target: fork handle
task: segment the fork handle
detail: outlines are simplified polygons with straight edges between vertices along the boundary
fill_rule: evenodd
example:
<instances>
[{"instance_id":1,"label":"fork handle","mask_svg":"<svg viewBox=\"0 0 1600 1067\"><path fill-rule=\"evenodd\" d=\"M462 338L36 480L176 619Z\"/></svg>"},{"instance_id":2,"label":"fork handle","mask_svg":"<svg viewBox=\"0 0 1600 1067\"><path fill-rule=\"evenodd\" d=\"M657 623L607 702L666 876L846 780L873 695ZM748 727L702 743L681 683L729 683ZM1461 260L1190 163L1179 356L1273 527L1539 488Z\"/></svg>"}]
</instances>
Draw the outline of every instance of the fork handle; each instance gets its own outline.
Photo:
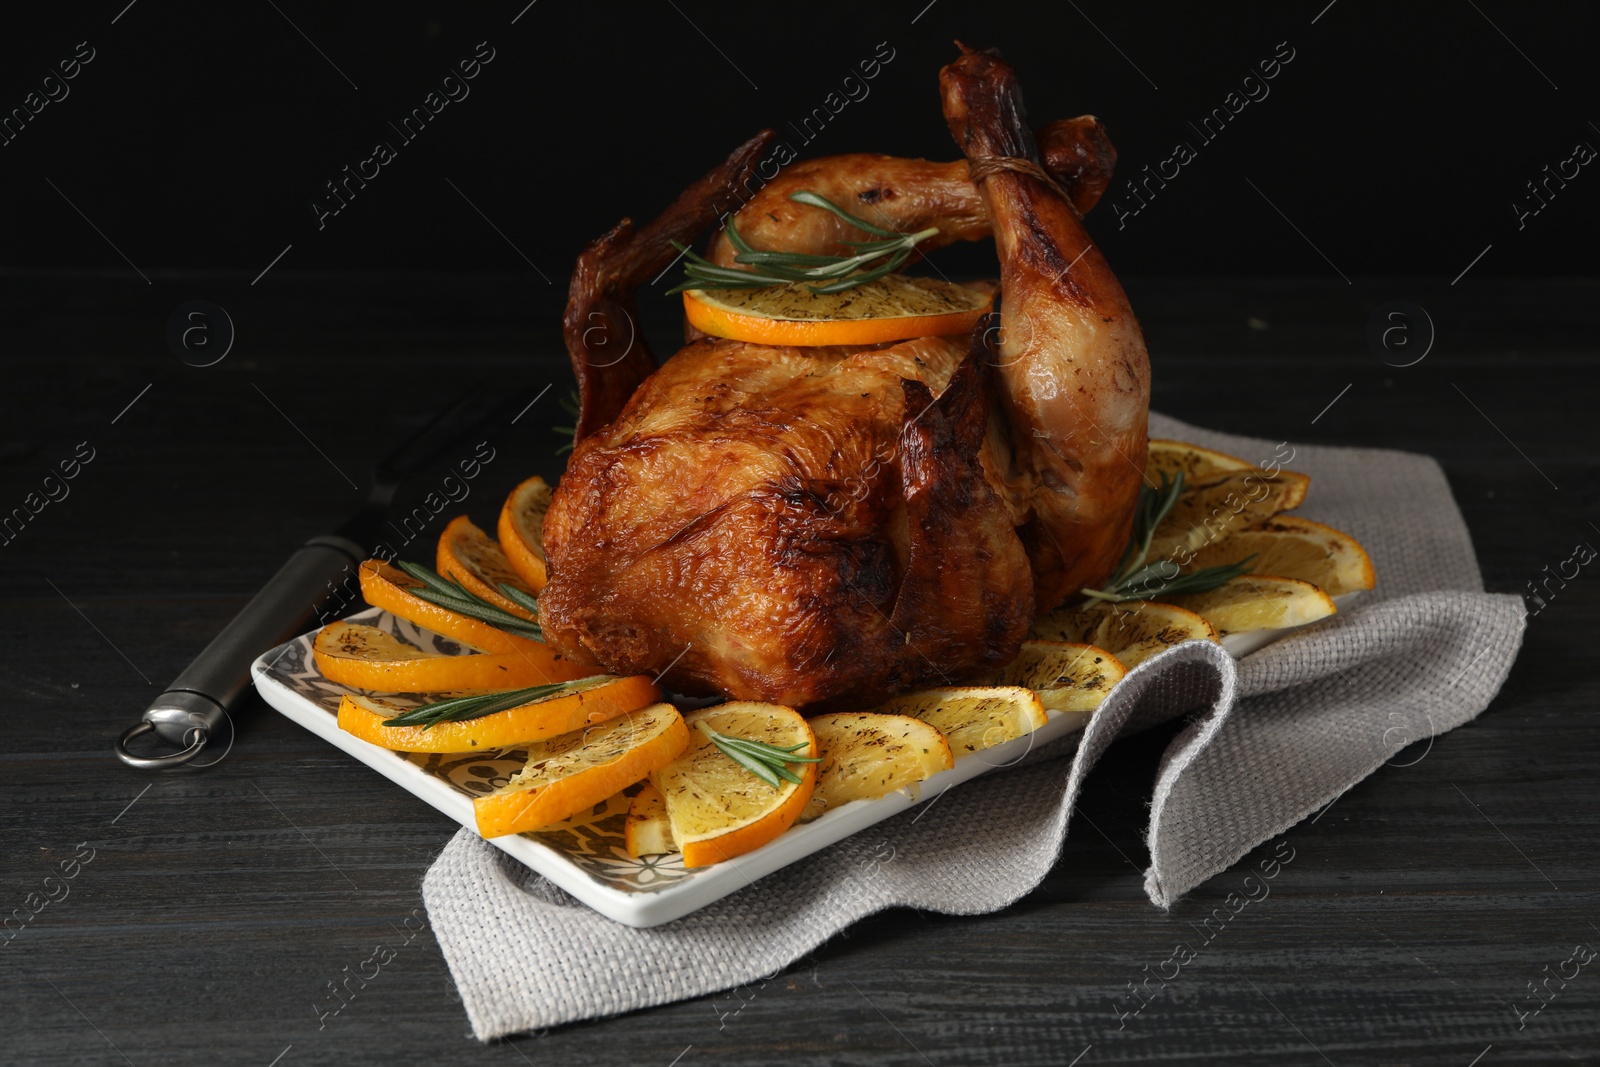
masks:
<instances>
[{"instance_id":1,"label":"fork handle","mask_svg":"<svg viewBox=\"0 0 1600 1067\"><path fill-rule=\"evenodd\" d=\"M289 560L144 712L140 722L121 737L115 748L120 759L136 767L153 768L179 765L195 757L249 684L249 665L263 652L298 634L348 571L365 558L365 550L353 540L336 534L314 537L292 555ZM129 751L126 743L133 737L152 731L167 743L183 750L159 756L138 756Z\"/></svg>"}]
</instances>

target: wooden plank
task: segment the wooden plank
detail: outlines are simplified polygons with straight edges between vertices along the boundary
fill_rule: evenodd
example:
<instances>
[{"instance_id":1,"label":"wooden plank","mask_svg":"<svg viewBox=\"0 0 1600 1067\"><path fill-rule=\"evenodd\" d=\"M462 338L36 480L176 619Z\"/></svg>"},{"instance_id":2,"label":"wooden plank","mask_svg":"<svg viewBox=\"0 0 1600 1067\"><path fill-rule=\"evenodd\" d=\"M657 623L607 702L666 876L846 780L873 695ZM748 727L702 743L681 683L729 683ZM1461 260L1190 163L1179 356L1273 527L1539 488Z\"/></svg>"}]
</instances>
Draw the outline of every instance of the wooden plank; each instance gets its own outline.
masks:
<instances>
[{"instance_id":1,"label":"wooden plank","mask_svg":"<svg viewBox=\"0 0 1600 1067\"><path fill-rule=\"evenodd\" d=\"M7 296L8 383L0 500L20 500L58 456L91 439L98 456L0 557L0 677L10 698L0 778L0 912L20 905L82 843L95 851L69 888L2 947L7 1060L31 1065L121 1061L179 1064L507 1063L783 1063L988 1064L1321 1062L1473 1063L1585 1062L1600 1056L1600 976L1586 970L1520 1029L1513 1007L1532 1008L1525 988L1582 942L1600 948L1593 888L1600 873L1600 687L1590 670L1600 579L1586 570L1531 621L1524 651L1502 695L1480 720L1439 740L1415 766L1387 768L1286 837L1297 853L1271 893L1201 946L1196 926L1243 877L1226 872L1164 915L1141 892L1143 803L1169 728L1118 745L1094 774L1060 863L1037 891L1004 913L964 919L897 911L869 919L757 990L744 1006L725 994L483 1048L475 1044L432 935L418 935L336 1016L318 1019L329 988L420 906L419 877L453 830L446 820L249 700L236 749L212 771L150 777L114 762L109 742L303 538L333 526L358 498L336 469L355 477L445 395L461 373L567 388L554 328L518 312L521 278L435 278L422 290L381 278L303 278L288 270L229 305L241 327L240 349L215 368L195 371L135 340L144 295L100 276L60 277ZM1279 439L1408 448L1440 457L1472 529L1490 590L1515 591L1588 538L1596 475L1594 342L1600 286L1578 283L1468 283L1460 285L1161 281L1129 285L1154 352L1157 408L1200 425ZM484 523L520 477L559 471L550 424L567 421L550 402L523 421L476 483L466 506ZM1415 368L1387 367L1365 349L1369 308L1399 295L1425 305L1441 331L1437 349ZM1158 969L1182 941L1198 954L1134 1016L1126 985ZM48 335L17 328L32 313L82 324L65 359ZM150 381L156 384L114 427L109 420Z\"/></svg>"}]
</instances>

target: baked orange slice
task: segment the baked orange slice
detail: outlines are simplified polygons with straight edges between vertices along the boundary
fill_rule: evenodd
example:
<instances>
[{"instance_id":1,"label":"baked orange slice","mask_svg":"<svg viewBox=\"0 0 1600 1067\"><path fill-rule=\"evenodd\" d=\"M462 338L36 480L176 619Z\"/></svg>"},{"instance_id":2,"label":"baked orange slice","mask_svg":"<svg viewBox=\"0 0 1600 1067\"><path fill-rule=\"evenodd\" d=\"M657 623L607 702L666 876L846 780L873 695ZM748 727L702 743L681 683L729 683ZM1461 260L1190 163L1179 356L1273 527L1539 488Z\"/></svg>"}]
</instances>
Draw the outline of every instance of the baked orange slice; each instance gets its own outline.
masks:
<instances>
[{"instance_id":1,"label":"baked orange slice","mask_svg":"<svg viewBox=\"0 0 1600 1067\"><path fill-rule=\"evenodd\" d=\"M787 764L794 781L780 778L776 787L735 761L715 741L711 734L791 751L799 758L813 758L816 742L806 718L793 709L780 705L740 701L693 711L685 719L692 726L691 741L681 755L652 773L651 782L663 795L674 836L687 868L706 866L755 850L778 837L795 822L810 799L817 777L817 762Z\"/></svg>"},{"instance_id":2,"label":"baked orange slice","mask_svg":"<svg viewBox=\"0 0 1600 1067\"><path fill-rule=\"evenodd\" d=\"M838 293L812 293L812 282L798 282L748 289L689 289L683 295L686 317L691 325L709 335L769 345L817 346L874 344L915 338L968 333L992 306L993 295L941 280L891 274Z\"/></svg>"},{"instance_id":3,"label":"baked orange slice","mask_svg":"<svg viewBox=\"0 0 1600 1067\"><path fill-rule=\"evenodd\" d=\"M960 759L1032 732L1045 725L1048 719L1045 707L1032 689L1019 686L972 686L968 687L943 687L901 694L872 710L877 713L917 718L935 727L944 737L954 758Z\"/></svg>"},{"instance_id":4,"label":"baked orange slice","mask_svg":"<svg viewBox=\"0 0 1600 1067\"><path fill-rule=\"evenodd\" d=\"M1290 515L1277 515L1248 529L1231 533L1225 541L1209 544L1196 552L1189 568L1197 569L1237 562L1253 555L1249 573L1302 580L1315 584L1331 596L1373 588L1376 579L1372 560L1364 548L1350 535L1320 523Z\"/></svg>"},{"instance_id":5,"label":"baked orange slice","mask_svg":"<svg viewBox=\"0 0 1600 1067\"><path fill-rule=\"evenodd\" d=\"M1204 617L1220 636L1304 625L1335 614L1338 608L1325 591L1306 581L1256 574L1237 576L1215 590L1172 596L1169 601Z\"/></svg>"},{"instance_id":6,"label":"baked orange slice","mask_svg":"<svg viewBox=\"0 0 1600 1067\"><path fill-rule=\"evenodd\" d=\"M1146 556L1149 560L1170 559L1187 568L1192 554L1281 513L1298 507L1304 500L1310 479L1307 475L1275 467L1271 473L1239 457L1183 442L1156 438L1148 443L1145 480L1153 488L1163 479L1174 480L1180 475L1184 478L1183 492L1156 530Z\"/></svg>"},{"instance_id":7,"label":"baked orange slice","mask_svg":"<svg viewBox=\"0 0 1600 1067\"><path fill-rule=\"evenodd\" d=\"M371 743L396 751L449 753L504 748L543 740L599 723L660 700L661 690L646 676L617 677L601 675L575 681L506 709L471 719L438 722L432 725L388 725L389 719L413 709L394 700L350 694L342 696L337 719L340 728Z\"/></svg>"},{"instance_id":8,"label":"baked orange slice","mask_svg":"<svg viewBox=\"0 0 1600 1067\"><path fill-rule=\"evenodd\" d=\"M1128 671L1155 654L1190 640L1221 640L1216 630L1202 615L1174 604L1148 601L1129 601L1115 604L1098 602L1085 607L1057 609L1035 620L1031 636L1040 639L1089 644L1108 651Z\"/></svg>"},{"instance_id":9,"label":"baked orange slice","mask_svg":"<svg viewBox=\"0 0 1600 1067\"><path fill-rule=\"evenodd\" d=\"M499 791L473 799L477 828L485 838L539 829L566 818L603 801L673 760L689 745L690 735L681 715L670 703L656 703L594 725L529 745L526 765Z\"/></svg>"},{"instance_id":10,"label":"baked orange slice","mask_svg":"<svg viewBox=\"0 0 1600 1067\"><path fill-rule=\"evenodd\" d=\"M1163 473L1173 480L1181 472L1190 483L1213 475L1236 471L1247 471L1255 469L1255 465L1241 458L1193 444L1167 439L1151 439L1147 446L1146 476L1153 486Z\"/></svg>"},{"instance_id":11,"label":"baked orange slice","mask_svg":"<svg viewBox=\"0 0 1600 1067\"><path fill-rule=\"evenodd\" d=\"M824 761L819 766L818 783L801 817L808 822L828 810L855 800L878 798L896 790L908 788L938 772L955 766L951 746L937 727L915 716L866 712L849 712L814 716L810 721Z\"/></svg>"},{"instance_id":12,"label":"baked orange slice","mask_svg":"<svg viewBox=\"0 0 1600 1067\"><path fill-rule=\"evenodd\" d=\"M1108 651L1090 644L1048 640L1028 640L1023 642L1018 655L1000 674L1000 681L1007 685L1024 686L1034 691L1046 710L1060 712L1089 712L1097 708L1126 673L1126 666Z\"/></svg>"},{"instance_id":13,"label":"baked orange slice","mask_svg":"<svg viewBox=\"0 0 1600 1067\"><path fill-rule=\"evenodd\" d=\"M530 642L539 653L528 650L455 656L417 648L376 627L340 620L321 629L313 640L313 656L322 676L338 684L377 692L430 693L460 690L505 690L575 680L591 673L593 669L577 666L542 644Z\"/></svg>"},{"instance_id":14,"label":"baked orange slice","mask_svg":"<svg viewBox=\"0 0 1600 1067\"><path fill-rule=\"evenodd\" d=\"M1189 555L1303 503L1310 480L1309 476L1285 469L1269 476L1255 469L1211 474L1185 480L1182 493L1156 529L1148 551L1149 560L1170 559L1183 567Z\"/></svg>"},{"instance_id":15,"label":"baked orange slice","mask_svg":"<svg viewBox=\"0 0 1600 1067\"><path fill-rule=\"evenodd\" d=\"M390 563L370 558L359 567L361 590L368 604L458 642L486 652L508 653L524 651L537 656L549 650L540 642L505 632L488 623L471 618L417 596L414 591L426 587L425 583Z\"/></svg>"},{"instance_id":16,"label":"baked orange slice","mask_svg":"<svg viewBox=\"0 0 1600 1067\"><path fill-rule=\"evenodd\" d=\"M667 811L665 797L652 783L646 782L632 799L624 826L625 847L631 857L678 852L678 848Z\"/></svg>"},{"instance_id":17,"label":"baked orange slice","mask_svg":"<svg viewBox=\"0 0 1600 1067\"><path fill-rule=\"evenodd\" d=\"M451 521L440 536L437 549L436 571L440 576L457 581L470 592L510 613L534 621L538 614L526 603L520 603L505 594L500 588L502 584L510 586L531 598L536 594L511 564L499 543L463 515Z\"/></svg>"},{"instance_id":18,"label":"baked orange slice","mask_svg":"<svg viewBox=\"0 0 1600 1067\"><path fill-rule=\"evenodd\" d=\"M499 516L497 531L501 548L509 563L529 589L535 593L543 588L548 579L548 569L542 541L542 525L553 496L553 490L541 477L535 476L519 484L508 497Z\"/></svg>"}]
</instances>

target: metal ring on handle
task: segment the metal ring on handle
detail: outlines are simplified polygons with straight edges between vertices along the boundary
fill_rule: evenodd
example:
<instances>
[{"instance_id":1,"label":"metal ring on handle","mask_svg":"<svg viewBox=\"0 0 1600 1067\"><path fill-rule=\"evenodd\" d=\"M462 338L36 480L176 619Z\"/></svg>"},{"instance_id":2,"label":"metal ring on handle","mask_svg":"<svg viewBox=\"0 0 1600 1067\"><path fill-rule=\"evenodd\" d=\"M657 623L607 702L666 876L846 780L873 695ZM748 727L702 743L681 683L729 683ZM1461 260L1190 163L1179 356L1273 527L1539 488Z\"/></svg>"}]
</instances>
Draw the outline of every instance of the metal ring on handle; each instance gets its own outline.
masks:
<instances>
[{"instance_id":1,"label":"metal ring on handle","mask_svg":"<svg viewBox=\"0 0 1600 1067\"><path fill-rule=\"evenodd\" d=\"M137 756L126 747L131 740L146 733L153 732L155 728L151 722L141 720L122 734L114 745L117 756L126 764L140 769L156 769L179 766L187 763L199 755L208 742L208 733L202 727L196 726L185 734L185 740L190 742L187 748L161 756Z\"/></svg>"}]
</instances>

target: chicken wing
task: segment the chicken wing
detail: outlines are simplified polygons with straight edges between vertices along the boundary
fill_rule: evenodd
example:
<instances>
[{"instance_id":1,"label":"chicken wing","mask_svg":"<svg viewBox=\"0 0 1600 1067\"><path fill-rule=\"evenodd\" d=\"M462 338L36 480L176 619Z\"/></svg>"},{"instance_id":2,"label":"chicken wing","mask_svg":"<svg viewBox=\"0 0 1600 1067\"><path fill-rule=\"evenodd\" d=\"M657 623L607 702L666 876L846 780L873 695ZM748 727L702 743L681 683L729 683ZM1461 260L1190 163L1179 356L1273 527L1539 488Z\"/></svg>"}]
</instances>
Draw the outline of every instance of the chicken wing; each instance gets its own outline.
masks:
<instances>
[{"instance_id":1,"label":"chicken wing","mask_svg":"<svg viewBox=\"0 0 1600 1067\"><path fill-rule=\"evenodd\" d=\"M658 365L639 329L634 290L662 274L680 254L672 242L687 245L713 221L729 216L762 247L834 253L840 240L854 235L834 216L812 210L799 214L787 194L809 186L843 204L853 198L873 206L871 213L882 224L907 231L939 224L942 234L924 245L931 249L960 239L977 240L989 234L986 207L969 179L965 160L939 163L881 155L837 156L796 164L766 183L754 172L773 136L770 130L757 134L681 195L656 220L640 230L627 218L584 250L575 267L563 321L566 344L579 387L578 441L617 416L633 391ZM1101 123L1091 115L1052 122L1038 133L1048 169L1071 194L1076 211L1088 212L1109 182L1117 155ZM710 256L718 262L731 262L733 250L719 233Z\"/></svg>"},{"instance_id":2,"label":"chicken wing","mask_svg":"<svg viewBox=\"0 0 1600 1067\"><path fill-rule=\"evenodd\" d=\"M734 215L733 223L747 242L760 249L821 254L851 254L844 241L862 236L840 217L789 201L791 192L810 190L880 226L908 234L937 225L940 233L918 244L924 253L960 241L976 241L991 235L991 223L984 200L970 178L967 160L940 162L875 154L848 154L794 163L761 189ZM1046 170L1070 196L1073 207L1080 215L1092 208L1109 182L1117 156L1102 123L1092 115L1052 122L1037 134ZM708 258L721 265L733 265L735 252L725 233L716 235Z\"/></svg>"},{"instance_id":3,"label":"chicken wing","mask_svg":"<svg viewBox=\"0 0 1600 1067\"><path fill-rule=\"evenodd\" d=\"M637 387L658 365L639 328L635 290L658 276L680 254L673 243L688 244L720 217L733 210L737 193L752 181L752 173L772 139L772 130L763 130L740 146L722 163L685 190L666 211L641 230L627 217L585 249L575 267L563 320L564 337L579 389L579 413L574 435L579 441L614 418Z\"/></svg>"}]
</instances>

